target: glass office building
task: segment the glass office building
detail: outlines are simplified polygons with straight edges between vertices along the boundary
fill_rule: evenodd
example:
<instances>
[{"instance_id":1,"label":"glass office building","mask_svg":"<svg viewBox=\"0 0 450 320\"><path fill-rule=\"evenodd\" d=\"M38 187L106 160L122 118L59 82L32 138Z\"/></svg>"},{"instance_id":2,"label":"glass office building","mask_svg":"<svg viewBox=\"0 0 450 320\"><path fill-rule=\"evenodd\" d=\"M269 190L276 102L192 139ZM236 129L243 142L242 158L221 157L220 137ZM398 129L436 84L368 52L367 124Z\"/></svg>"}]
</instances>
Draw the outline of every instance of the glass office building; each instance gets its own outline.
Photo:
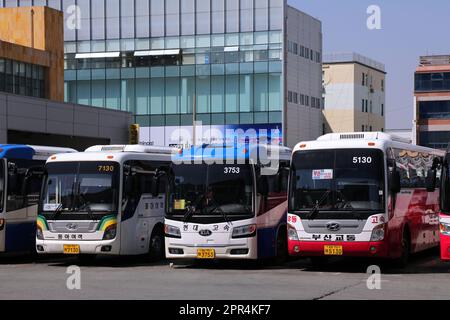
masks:
<instances>
[{"instance_id":1,"label":"glass office building","mask_svg":"<svg viewBox=\"0 0 450 320\"><path fill-rule=\"evenodd\" d=\"M217 131L222 132L227 128L277 129L284 133L287 97L285 69L287 50L286 22L288 6L283 0L43 0L0 0L0 5L8 6L27 5L46 5L65 11L65 101L132 112L135 116L135 122L140 125L140 139L142 143L165 145L186 143L185 138L191 133L194 121L201 121L211 140ZM307 62L320 64L321 42L319 48L309 49L316 59ZM178 135L173 132L181 128L184 133ZM311 98L322 98L319 92Z\"/></svg>"}]
</instances>

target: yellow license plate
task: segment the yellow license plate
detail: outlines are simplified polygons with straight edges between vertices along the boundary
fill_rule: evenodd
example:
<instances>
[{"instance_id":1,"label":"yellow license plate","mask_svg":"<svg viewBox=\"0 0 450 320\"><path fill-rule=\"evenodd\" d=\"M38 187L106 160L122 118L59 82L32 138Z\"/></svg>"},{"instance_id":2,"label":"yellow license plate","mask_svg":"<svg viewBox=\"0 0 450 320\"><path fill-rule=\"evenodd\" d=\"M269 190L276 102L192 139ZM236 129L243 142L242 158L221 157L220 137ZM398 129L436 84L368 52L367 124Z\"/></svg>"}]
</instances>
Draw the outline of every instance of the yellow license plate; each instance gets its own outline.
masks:
<instances>
[{"instance_id":1,"label":"yellow license plate","mask_svg":"<svg viewBox=\"0 0 450 320\"><path fill-rule=\"evenodd\" d=\"M215 250L213 249L198 249L197 252L197 258L200 259L214 259L215 257Z\"/></svg>"},{"instance_id":2,"label":"yellow license plate","mask_svg":"<svg viewBox=\"0 0 450 320\"><path fill-rule=\"evenodd\" d=\"M342 246L326 245L324 247L324 255L343 255L343 248Z\"/></svg>"},{"instance_id":3,"label":"yellow license plate","mask_svg":"<svg viewBox=\"0 0 450 320\"><path fill-rule=\"evenodd\" d=\"M80 250L79 245L64 245L63 248L63 253L66 254L79 254L80 252Z\"/></svg>"}]
</instances>

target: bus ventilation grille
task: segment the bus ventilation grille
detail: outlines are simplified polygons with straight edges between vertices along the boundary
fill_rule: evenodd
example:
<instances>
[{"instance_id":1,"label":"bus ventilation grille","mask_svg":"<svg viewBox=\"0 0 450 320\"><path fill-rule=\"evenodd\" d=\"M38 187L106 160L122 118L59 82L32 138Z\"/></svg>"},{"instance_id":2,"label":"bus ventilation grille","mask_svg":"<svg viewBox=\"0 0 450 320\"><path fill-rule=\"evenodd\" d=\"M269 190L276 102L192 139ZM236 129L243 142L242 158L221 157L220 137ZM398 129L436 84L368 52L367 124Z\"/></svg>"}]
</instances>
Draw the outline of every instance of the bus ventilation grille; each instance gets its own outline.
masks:
<instances>
[{"instance_id":1,"label":"bus ventilation grille","mask_svg":"<svg viewBox=\"0 0 450 320\"><path fill-rule=\"evenodd\" d=\"M364 134L341 134L340 137L340 139L364 139Z\"/></svg>"}]
</instances>

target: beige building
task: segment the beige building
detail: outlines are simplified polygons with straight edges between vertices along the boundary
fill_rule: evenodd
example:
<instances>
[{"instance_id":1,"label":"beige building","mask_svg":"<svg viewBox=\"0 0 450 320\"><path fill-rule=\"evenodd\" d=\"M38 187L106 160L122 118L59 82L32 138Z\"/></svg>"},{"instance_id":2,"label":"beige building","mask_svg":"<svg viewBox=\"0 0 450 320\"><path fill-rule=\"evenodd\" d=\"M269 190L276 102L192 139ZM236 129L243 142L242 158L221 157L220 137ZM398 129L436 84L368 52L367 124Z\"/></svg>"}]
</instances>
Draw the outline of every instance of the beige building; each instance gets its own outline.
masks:
<instances>
[{"instance_id":1,"label":"beige building","mask_svg":"<svg viewBox=\"0 0 450 320\"><path fill-rule=\"evenodd\" d=\"M334 54L324 55L323 69L324 95L325 99L323 112L324 116L324 133L337 132L384 131L385 125L385 80L386 74L384 65L371 59L355 53L344 53L342 54Z\"/></svg>"}]
</instances>

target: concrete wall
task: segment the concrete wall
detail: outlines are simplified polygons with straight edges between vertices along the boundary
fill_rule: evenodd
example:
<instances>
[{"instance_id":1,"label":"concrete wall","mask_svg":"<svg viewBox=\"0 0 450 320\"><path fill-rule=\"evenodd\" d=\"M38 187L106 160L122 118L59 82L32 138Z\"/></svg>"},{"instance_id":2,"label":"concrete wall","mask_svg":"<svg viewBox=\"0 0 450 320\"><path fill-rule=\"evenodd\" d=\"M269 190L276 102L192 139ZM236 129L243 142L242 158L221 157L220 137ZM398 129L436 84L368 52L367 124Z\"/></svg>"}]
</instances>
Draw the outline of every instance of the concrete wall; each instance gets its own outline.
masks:
<instances>
[{"instance_id":1,"label":"concrete wall","mask_svg":"<svg viewBox=\"0 0 450 320\"><path fill-rule=\"evenodd\" d=\"M355 62L342 62L342 63L323 64L325 95L325 107L323 111L326 130L328 132L346 132L361 131L363 124L368 130L377 131L385 130L385 114L386 110L385 97L385 73ZM368 80L373 89L373 93L370 89L370 85L362 85L362 74L368 74ZM362 100L368 100L368 112L362 112ZM384 81L384 90L382 90L382 81ZM370 111L370 102L372 102L372 108ZM382 104L384 109L382 114Z\"/></svg>"},{"instance_id":2,"label":"concrete wall","mask_svg":"<svg viewBox=\"0 0 450 320\"><path fill-rule=\"evenodd\" d=\"M291 53L287 52L287 40L292 41L318 52L322 53L322 26L320 21L292 7L287 6L287 16L285 45L286 57L285 71L286 81L285 95L287 98L287 92L291 91L321 99L322 97L322 64ZM323 118L321 109L311 107L311 101L309 106L305 106L300 104L290 103L285 99L286 110L285 119L285 125L283 129L286 133L286 142L287 146L292 147L300 141L315 139L322 134L322 130Z\"/></svg>"},{"instance_id":3,"label":"concrete wall","mask_svg":"<svg viewBox=\"0 0 450 320\"><path fill-rule=\"evenodd\" d=\"M16 45L36 49L30 52L18 49L15 53L13 59L22 62L30 62L31 56L35 54L42 57L42 51L48 52L48 64L36 63L47 67L47 97L52 100L64 102L64 24L63 13L57 10L46 7L18 7L16 8L0 8L0 40ZM24 51L22 55L20 51Z\"/></svg>"},{"instance_id":4,"label":"concrete wall","mask_svg":"<svg viewBox=\"0 0 450 320\"><path fill-rule=\"evenodd\" d=\"M44 99L14 95L0 92L0 143L8 143L7 136L8 130L12 130L70 136L100 138L105 138L110 139L112 144L122 144L128 142L128 134L129 126L132 122L132 118L131 113L100 108L56 102ZM45 141L41 144L45 145Z\"/></svg>"}]
</instances>

